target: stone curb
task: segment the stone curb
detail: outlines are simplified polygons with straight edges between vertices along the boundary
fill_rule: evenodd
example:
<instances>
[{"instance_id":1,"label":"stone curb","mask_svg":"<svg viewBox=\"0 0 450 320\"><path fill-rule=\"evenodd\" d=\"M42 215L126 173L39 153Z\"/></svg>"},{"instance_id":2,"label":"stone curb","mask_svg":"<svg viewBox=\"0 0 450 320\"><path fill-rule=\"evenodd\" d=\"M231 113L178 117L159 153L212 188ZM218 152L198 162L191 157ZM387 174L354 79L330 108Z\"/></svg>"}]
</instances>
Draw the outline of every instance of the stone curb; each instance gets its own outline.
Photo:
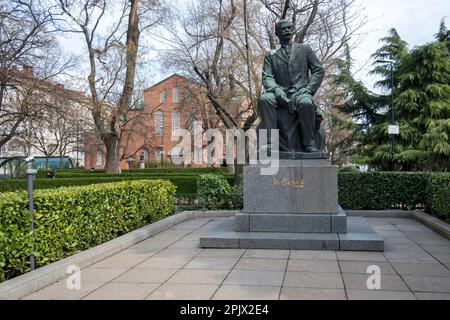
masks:
<instances>
[{"instance_id":1,"label":"stone curb","mask_svg":"<svg viewBox=\"0 0 450 320\"><path fill-rule=\"evenodd\" d=\"M351 216L356 217L378 218L410 218L412 213L414 213L412 211L396 210L385 210L387 211L379 210L345 210L349 217Z\"/></svg>"},{"instance_id":2,"label":"stone curb","mask_svg":"<svg viewBox=\"0 0 450 320\"><path fill-rule=\"evenodd\" d=\"M424 225L430 229L444 237L449 240L450 240L450 225L439 219L423 212L412 212L411 217L413 219Z\"/></svg>"},{"instance_id":3,"label":"stone curb","mask_svg":"<svg viewBox=\"0 0 450 320\"><path fill-rule=\"evenodd\" d=\"M4 282L0 284L0 300L14 300L22 298L62 279L69 275L66 271L69 266L76 265L81 269L96 263L108 257L118 253L142 241L185 221L199 218L232 217L236 212L234 211L186 211L168 217L102 244L45 266L12 279Z\"/></svg>"}]
</instances>

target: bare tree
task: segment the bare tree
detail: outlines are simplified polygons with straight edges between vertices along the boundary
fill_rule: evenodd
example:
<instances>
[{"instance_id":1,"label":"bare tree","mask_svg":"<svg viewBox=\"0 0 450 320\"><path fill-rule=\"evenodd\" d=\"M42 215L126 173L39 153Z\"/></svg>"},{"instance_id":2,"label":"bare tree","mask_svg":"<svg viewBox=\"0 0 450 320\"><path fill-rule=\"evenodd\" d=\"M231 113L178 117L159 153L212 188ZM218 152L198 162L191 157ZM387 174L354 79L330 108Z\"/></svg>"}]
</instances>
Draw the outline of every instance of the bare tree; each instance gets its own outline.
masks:
<instances>
[{"instance_id":1,"label":"bare tree","mask_svg":"<svg viewBox=\"0 0 450 320\"><path fill-rule=\"evenodd\" d=\"M154 26L165 16L165 10L159 0L146 1L132 0L124 0L117 2L102 0L76 0L69 3L63 0L59 0L60 7L67 18L67 25L61 28L66 32L73 32L81 34L84 39L88 56L89 74L87 78L92 104L92 114L96 128L106 149L106 172L115 173L120 173L120 146L121 132L126 124L125 120L133 105L133 93L135 89L135 78L140 36L143 31Z\"/></svg>"},{"instance_id":2,"label":"bare tree","mask_svg":"<svg viewBox=\"0 0 450 320\"><path fill-rule=\"evenodd\" d=\"M73 62L70 58L63 62L55 40L53 22L55 18L50 12L52 8L47 2L36 0L13 0L0 2L0 148L18 134L18 130L24 121L40 113L45 104L40 103L44 100L40 97L47 89L47 84L63 73Z\"/></svg>"},{"instance_id":3,"label":"bare tree","mask_svg":"<svg viewBox=\"0 0 450 320\"><path fill-rule=\"evenodd\" d=\"M274 29L275 23L282 18L292 19L295 30L295 41L302 42L307 41L315 50L328 72L332 72L334 59L344 55L346 46L356 43L355 39L350 43L351 37L359 37L359 31L365 22L365 17L353 0L263 0L245 2L230 0L205 0L192 3L187 12L178 12L179 25L168 25L172 37L161 39L167 41L169 48L164 54L167 67L180 68L187 75L202 82L207 89L206 94L216 112L227 128L241 128L245 130L255 125L257 114L256 102L261 93L261 72L263 59L267 50L274 49L277 44ZM317 101L325 97L326 91L321 91L317 96Z\"/></svg>"}]
</instances>

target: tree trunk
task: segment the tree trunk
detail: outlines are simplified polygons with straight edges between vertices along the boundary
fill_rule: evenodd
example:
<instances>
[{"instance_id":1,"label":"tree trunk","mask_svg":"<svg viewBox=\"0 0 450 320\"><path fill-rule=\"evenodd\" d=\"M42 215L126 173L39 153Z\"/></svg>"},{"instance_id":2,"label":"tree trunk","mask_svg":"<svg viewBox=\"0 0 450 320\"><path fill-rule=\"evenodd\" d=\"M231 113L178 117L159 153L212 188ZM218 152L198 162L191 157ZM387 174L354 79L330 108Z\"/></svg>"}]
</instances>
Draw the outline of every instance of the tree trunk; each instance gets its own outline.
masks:
<instances>
[{"instance_id":1,"label":"tree trunk","mask_svg":"<svg viewBox=\"0 0 450 320\"><path fill-rule=\"evenodd\" d=\"M106 152L106 157L105 172L107 173L120 174L121 172L120 168L119 151L119 142L117 137L113 135L109 135L105 140Z\"/></svg>"}]
</instances>

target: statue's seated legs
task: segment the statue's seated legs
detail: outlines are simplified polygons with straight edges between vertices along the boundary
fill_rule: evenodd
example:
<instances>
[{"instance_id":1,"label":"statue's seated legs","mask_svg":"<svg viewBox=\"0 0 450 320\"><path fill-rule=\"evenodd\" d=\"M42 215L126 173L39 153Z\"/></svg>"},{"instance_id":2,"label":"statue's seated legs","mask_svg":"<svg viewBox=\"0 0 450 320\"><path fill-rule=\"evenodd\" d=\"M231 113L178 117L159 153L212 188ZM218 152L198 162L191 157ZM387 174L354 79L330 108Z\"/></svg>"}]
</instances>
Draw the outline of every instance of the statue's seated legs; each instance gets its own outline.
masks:
<instances>
[{"instance_id":1,"label":"statue's seated legs","mask_svg":"<svg viewBox=\"0 0 450 320\"><path fill-rule=\"evenodd\" d=\"M262 121L259 129L279 129L280 142L280 151L297 152L306 151L308 152L317 145L315 139L316 113L316 108L312 101L311 96L307 95L300 95L294 97L293 108L297 111L291 114L291 110L286 106L280 106L277 102L274 93L264 93L259 100L259 110L261 114Z\"/></svg>"}]
</instances>

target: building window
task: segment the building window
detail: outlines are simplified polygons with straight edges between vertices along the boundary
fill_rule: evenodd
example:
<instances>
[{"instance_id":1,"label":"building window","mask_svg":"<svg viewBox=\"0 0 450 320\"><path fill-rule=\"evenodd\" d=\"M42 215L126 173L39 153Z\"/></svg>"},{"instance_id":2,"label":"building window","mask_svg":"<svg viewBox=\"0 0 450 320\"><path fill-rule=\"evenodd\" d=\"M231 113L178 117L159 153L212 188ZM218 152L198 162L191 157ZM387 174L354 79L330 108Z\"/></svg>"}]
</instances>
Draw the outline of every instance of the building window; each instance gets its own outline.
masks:
<instances>
[{"instance_id":1,"label":"building window","mask_svg":"<svg viewBox=\"0 0 450 320\"><path fill-rule=\"evenodd\" d=\"M163 90L160 94L160 103L164 103L167 102L167 90Z\"/></svg>"},{"instance_id":2,"label":"building window","mask_svg":"<svg viewBox=\"0 0 450 320\"><path fill-rule=\"evenodd\" d=\"M158 161L162 161L163 155L163 151L164 153L163 147L157 147L156 150L156 160Z\"/></svg>"},{"instance_id":3,"label":"building window","mask_svg":"<svg viewBox=\"0 0 450 320\"><path fill-rule=\"evenodd\" d=\"M98 151L97 154L96 165L97 167L101 167L103 163L103 153L100 151Z\"/></svg>"},{"instance_id":4,"label":"building window","mask_svg":"<svg viewBox=\"0 0 450 320\"><path fill-rule=\"evenodd\" d=\"M172 113L172 136L180 136L180 117L181 119L180 111L178 110L173 110Z\"/></svg>"},{"instance_id":5,"label":"building window","mask_svg":"<svg viewBox=\"0 0 450 320\"><path fill-rule=\"evenodd\" d=\"M173 102L179 102L179 88L177 87L173 87L172 94L173 92Z\"/></svg>"},{"instance_id":6,"label":"building window","mask_svg":"<svg viewBox=\"0 0 450 320\"><path fill-rule=\"evenodd\" d=\"M143 161L148 161L149 159L149 154L148 149L145 148L141 150L140 156L140 160Z\"/></svg>"},{"instance_id":7,"label":"building window","mask_svg":"<svg viewBox=\"0 0 450 320\"><path fill-rule=\"evenodd\" d=\"M157 135L163 135L164 131L164 115L163 111L159 110L158 109L155 113L155 131Z\"/></svg>"}]
</instances>

